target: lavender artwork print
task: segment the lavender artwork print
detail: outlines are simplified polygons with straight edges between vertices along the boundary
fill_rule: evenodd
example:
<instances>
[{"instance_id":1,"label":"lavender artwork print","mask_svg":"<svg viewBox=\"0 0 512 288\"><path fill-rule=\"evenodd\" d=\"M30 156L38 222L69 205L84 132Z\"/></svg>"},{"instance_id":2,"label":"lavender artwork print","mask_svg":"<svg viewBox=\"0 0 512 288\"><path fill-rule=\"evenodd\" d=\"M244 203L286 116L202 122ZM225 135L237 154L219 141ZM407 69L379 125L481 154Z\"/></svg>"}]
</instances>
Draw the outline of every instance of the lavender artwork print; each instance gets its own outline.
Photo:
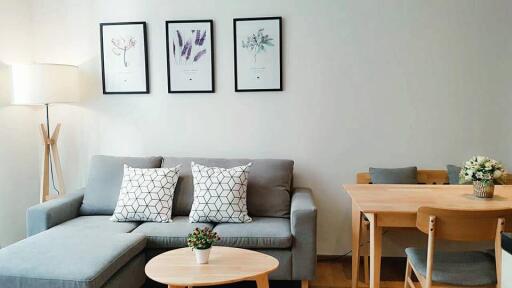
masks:
<instances>
[{"instance_id":1,"label":"lavender artwork print","mask_svg":"<svg viewBox=\"0 0 512 288\"><path fill-rule=\"evenodd\" d=\"M281 17L268 17L264 18L248 18L234 19L235 57L235 91L241 92L262 91L282 91L281 60Z\"/></svg>"},{"instance_id":2,"label":"lavender artwork print","mask_svg":"<svg viewBox=\"0 0 512 288\"><path fill-rule=\"evenodd\" d=\"M149 93L149 82L147 53L146 26L146 22L125 22L121 23L100 23L101 59L102 68L103 94L142 94Z\"/></svg>"},{"instance_id":3,"label":"lavender artwork print","mask_svg":"<svg viewBox=\"0 0 512 288\"><path fill-rule=\"evenodd\" d=\"M213 49L212 20L196 20L194 21L166 21L167 29L168 93L175 93L214 92L213 73Z\"/></svg>"},{"instance_id":4,"label":"lavender artwork print","mask_svg":"<svg viewBox=\"0 0 512 288\"><path fill-rule=\"evenodd\" d=\"M173 41L173 54L174 60L177 65L194 63L199 61L207 52L207 51L204 47L206 36L206 30L203 31L199 30L191 30L190 34L187 40L185 42L183 35L187 35L185 31L176 30L176 37ZM192 59L190 55L194 55Z\"/></svg>"}]
</instances>

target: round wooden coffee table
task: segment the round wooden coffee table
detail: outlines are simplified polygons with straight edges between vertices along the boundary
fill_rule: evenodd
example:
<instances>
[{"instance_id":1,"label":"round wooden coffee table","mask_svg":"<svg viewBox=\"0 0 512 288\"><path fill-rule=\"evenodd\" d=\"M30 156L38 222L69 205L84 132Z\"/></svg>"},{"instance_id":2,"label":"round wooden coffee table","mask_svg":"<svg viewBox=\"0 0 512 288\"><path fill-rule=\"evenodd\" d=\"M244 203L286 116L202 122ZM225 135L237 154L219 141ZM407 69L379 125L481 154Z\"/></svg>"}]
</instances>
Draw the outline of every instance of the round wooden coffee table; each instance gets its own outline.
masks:
<instances>
[{"instance_id":1,"label":"round wooden coffee table","mask_svg":"<svg viewBox=\"0 0 512 288\"><path fill-rule=\"evenodd\" d=\"M243 249L226 247L214 246L211 252L208 264L197 264L194 253L191 248L183 248L169 251L155 257L148 262L145 268L146 275L151 279L157 282L168 285L169 288L174 288L215 285L225 284L250 280L256 281L258 288L269 288L268 274L278 268L279 261L273 257L254 251Z\"/></svg>"}]
</instances>

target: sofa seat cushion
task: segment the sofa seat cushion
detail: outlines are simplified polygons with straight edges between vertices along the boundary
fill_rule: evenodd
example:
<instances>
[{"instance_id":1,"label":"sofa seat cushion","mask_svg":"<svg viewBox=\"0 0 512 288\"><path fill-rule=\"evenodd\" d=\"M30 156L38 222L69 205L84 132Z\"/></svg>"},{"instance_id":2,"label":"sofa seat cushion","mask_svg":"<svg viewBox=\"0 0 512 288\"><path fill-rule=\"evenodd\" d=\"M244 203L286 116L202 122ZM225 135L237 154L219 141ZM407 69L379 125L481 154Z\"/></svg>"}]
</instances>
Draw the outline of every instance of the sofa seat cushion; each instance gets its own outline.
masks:
<instances>
[{"instance_id":1,"label":"sofa seat cushion","mask_svg":"<svg viewBox=\"0 0 512 288\"><path fill-rule=\"evenodd\" d=\"M188 217L184 216L177 216L172 219L172 222L166 223L162 223L146 222L137 227L132 233L144 235L147 240L147 248L166 249L180 248L188 246L186 241L188 234L192 232L195 227L203 228L206 227L213 228L213 224L207 223L189 223Z\"/></svg>"},{"instance_id":2,"label":"sofa seat cushion","mask_svg":"<svg viewBox=\"0 0 512 288\"><path fill-rule=\"evenodd\" d=\"M101 287L119 270L143 251L146 243L144 236L136 234L122 233L105 233L97 231L80 231L76 229L50 229L6 247L0 250L0 287L7 288L29 287L48 288L52 287L63 288L92 288Z\"/></svg>"},{"instance_id":3,"label":"sofa seat cushion","mask_svg":"<svg viewBox=\"0 0 512 288\"><path fill-rule=\"evenodd\" d=\"M98 216L81 216L65 222L59 225L51 228L57 230L65 230L88 231L98 232L113 233L128 233L134 230L138 225L139 227L140 222L114 222L110 220L110 216L106 216L100 215Z\"/></svg>"},{"instance_id":4,"label":"sofa seat cushion","mask_svg":"<svg viewBox=\"0 0 512 288\"><path fill-rule=\"evenodd\" d=\"M259 217L253 217L253 221L250 223L222 223L215 226L214 231L218 233L221 239L217 245L252 249L275 249L290 248L292 245L292 238L290 224L290 220L283 218Z\"/></svg>"}]
</instances>

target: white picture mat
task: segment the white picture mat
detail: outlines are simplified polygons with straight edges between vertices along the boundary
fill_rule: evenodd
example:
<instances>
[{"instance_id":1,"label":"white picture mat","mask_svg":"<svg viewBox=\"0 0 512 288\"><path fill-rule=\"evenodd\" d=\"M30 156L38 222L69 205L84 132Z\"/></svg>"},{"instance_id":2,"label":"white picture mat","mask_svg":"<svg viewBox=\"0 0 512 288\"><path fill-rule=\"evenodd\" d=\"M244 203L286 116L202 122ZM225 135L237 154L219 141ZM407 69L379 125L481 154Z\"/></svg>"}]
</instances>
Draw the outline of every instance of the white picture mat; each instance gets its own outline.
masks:
<instances>
[{"instance_id":1,"label":"white picture mat","mask_svg":"<svg viewBox=\"0 0 512 288\"><path fill-rule=\"evenodd\" d=\"M280 55L280 27L278 19L265 20L260 20L236 21L237 73L238 89L280 89L281 80L280 69L281 62ZM242 41L246 41L247 37L258 32L263 27L263 33L268 34L273 40L274 47L266 47L264 52L258 53L256 63L252 52L242 46Z\"/></svg>"},{"instance_id":2,"label":"white picture mat","mask_svg":"<svg viewBox=\"0 0 512 288\"><path fill-rule=\"evenodd\" d=\"M142 24L127 24L125 25L103 25L103 53L105 85L105 92L146 92L146 69L144 29ZM125 39L127 42L131 36L135 41L135 45L131 48L126 50L126 59L127 67L125 65L123 52L116 48L112 42L112 39ZM119 54L121 55L115 55L114 50Z\"/></svg>"},{"instance_id":3,"label":"white picture mat","mask_svg":"<svg viewBox=\"0 0 512 288\"><path fill-rule=\"evenodd\" d=\"M171 92L188 91L209 91L213 90L213 78L212 64L213 58L211 43L212 32L210 22L175 23L168 23L169 56L168 58L170 85ZM196 32L192 34L192 30L197 30L206 31L206 36L202 45L192 45L190 57L187 61L185 57L181 57L176 30L179 30L182 36L182 41L183 47L189 38L194 42ZM202 49L206 49L206 54L202 55L196 63L192 60ZM175 46L175 50L173 47L173 42Z\"/></svg>"}]
</instances>

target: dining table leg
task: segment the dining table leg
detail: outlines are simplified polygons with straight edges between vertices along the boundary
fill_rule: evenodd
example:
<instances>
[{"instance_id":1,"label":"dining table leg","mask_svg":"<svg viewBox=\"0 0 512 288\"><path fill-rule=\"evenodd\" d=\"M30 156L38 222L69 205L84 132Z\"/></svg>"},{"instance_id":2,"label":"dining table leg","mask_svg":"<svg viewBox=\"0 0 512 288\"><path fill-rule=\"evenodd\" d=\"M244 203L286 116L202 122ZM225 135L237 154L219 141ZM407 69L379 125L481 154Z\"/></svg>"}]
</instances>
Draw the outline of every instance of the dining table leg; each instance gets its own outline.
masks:
<instances>
[{"instance_id":1,"label":"dining table leg","mask_svg":"<svg viewBox=\"0 0 512 288\"><path fill-rule=\"evenodd\" d=\"M372 213L367 213L365 214L368 219L370 223L370 283L369 288L380 288L380 273L381 267L382 245L382 227L378 226L377 215Z\"/></svg>"},{"instance_id":2,"label":"dining table leg","mask_svg":"<svg viewBox=\"0 0 512 288\"><path fill-rule=\"evenodd\" d=\"M358 206L352 201L352 288L358 288L359 269L360 247L361 225L361 212Z\"/></svg>"}]
</instances>

